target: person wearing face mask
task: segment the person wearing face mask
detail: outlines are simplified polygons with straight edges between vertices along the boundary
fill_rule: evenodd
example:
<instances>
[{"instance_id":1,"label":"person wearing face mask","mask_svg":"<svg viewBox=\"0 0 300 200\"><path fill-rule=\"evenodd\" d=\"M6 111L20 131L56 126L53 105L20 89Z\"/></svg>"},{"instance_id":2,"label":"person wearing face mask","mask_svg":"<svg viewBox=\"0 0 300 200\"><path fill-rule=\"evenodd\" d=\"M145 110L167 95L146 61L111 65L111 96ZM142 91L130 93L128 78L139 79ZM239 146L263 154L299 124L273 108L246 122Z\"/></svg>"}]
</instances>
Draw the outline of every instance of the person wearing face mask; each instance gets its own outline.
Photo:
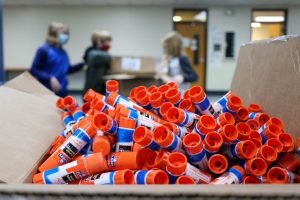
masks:
<instances>
[{"instance_id":1,"label":"person wearing face mask","mask_svg":"<svg viewBox=\"0 0 300 200\"><path fill-rule=\"evenodd\" d=\"M185 56L183 52L182 41L182 36L174 31L169 33L164 37L162 41L164 53L158 70L158 74L162 81L166 83L172 81L176 83L179 87L179 89L183 92L189 88L191 82L195 82L198 78L189 61L187 56Z\"/></svg>"},{"instance_id":2,"label":"person wearing face mask","mask_svg":"<svg viewBox=\"0 0 300 200\"><path fill-rule=\"evenodd\" d=\"M85 62L88 67L86 73L86 79L84 88L84 92L83 94L90 88L97 92L102 93L100 94L105 94L105 81L102 76L109 74L110 65L111 61L111 56L109 52L110 47L112 38L109 32L107 31L94 31L91 37L91 39L92 45L86 49L83 58Z\"/></svg>"},{"instance_id":3,"label":"person wearing face mask","mask_svg":"<svg viewBox=\"0 0 300 200\"><path fill-rule=\"evenodd\" d=\"M59 22L52 22L49 26L47 35L45 43L39 47L34 58L30 71L31 74L35 77L46 87L53 91L57 95L63 97L68 95L67 85L68 86L67 74L79 71L83 68L84 64L83 62L75 65L70 65L70 61L67 53L63 47L69 40L69 31L68 27L64 24Z\"/></svg>"}]
</instances>

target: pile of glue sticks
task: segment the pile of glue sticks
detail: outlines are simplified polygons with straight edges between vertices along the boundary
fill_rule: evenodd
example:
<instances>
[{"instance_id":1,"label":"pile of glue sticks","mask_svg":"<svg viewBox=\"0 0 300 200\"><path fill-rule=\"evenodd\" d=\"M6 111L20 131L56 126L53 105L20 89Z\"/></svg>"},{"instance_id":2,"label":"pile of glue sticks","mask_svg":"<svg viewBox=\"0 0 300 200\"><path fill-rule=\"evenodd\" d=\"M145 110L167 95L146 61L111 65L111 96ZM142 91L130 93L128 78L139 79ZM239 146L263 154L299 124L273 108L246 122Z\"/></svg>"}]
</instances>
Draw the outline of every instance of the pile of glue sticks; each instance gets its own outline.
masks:
<instances>
[{"instance_id":1,"label":"pile of glue sticks","mask_svg":"<svg viewBox=\"0 0 300 200\"><path fill-rule=\"evenodd\" d=\"M153 85L147 88L143 86L136 87L132 89L128 98L119 94L119 82L110 79L106 84L106 96L102 95L92 90L88 90L84 97L85 102L82 106L78 105L73 97L59 98L56 105L61 111L61 116L65 129L60 133L52 144L49 157L39 166L38 172L33 178L33 184L91 184L95 185L112 184L250 184L277 183L300 183L300 177L298 173L299 167L300 139L296 142L285 130L285 126L279 118L270 116L262 110L258 104L243 105L242 100L230 91L216 102L212 104L201 87L197 86L192 87L182 95L174 81L158 87Z\"/></svg>"}]
</instances>

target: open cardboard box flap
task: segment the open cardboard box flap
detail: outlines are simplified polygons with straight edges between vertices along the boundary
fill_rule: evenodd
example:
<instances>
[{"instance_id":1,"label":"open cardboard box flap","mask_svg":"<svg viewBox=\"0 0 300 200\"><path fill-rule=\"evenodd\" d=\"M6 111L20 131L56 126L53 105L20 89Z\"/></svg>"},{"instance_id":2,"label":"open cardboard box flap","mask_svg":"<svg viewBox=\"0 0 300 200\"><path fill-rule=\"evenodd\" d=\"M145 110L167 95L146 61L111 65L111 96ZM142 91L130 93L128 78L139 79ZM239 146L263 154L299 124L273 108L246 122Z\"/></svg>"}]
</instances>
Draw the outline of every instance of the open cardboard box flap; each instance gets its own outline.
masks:
<instances>
[{"instance_id":1,"label":"open cardboard box flap","mask_svg":"<svg viewBox=\"0 0 300 200\"><path fill-rule=\"evenodd\" d=\"M276 116L283 120L287 132L294 136L294 138L299 137L300 127L300 36L283 36L278 38L251 43L244 45L240 48L236 71L231 85L231 89L236 95L240 96L243 101L247 106L250 103L257 103L261 105L264 111L272 116Z\"/></svg>"},{"instance_id":2,"label":"open cardboard box flap","mask_svg":"<svg viewBox=\"0 0 300 200\"><path fill-rule=\"evenodd\" d=\"M32 174L36 172L37 165L48 152L50 144L55 137L63 128L61 124L59 113L55 107L55 102L57 97L42 86L27 73L0 87L0 107L2 112L1 119L0 150L0 156L2 160L0 167L0 180L7 183L30 183L32 178ZM264 110L273 116L279 116L285 123L289 132L296 136L300 127L299 123L300 119L299 109L300 95L300 86L299 82L300 74L299 67L300 37L291 37L281 39L264 41L257 43L247 44L242 47L239 55L237 67L232 84L231 90L242 98L245 103L255 102L260 104ZM176 193L183 194L191 193L219 195L226 193L233 195L239 193L243 195L248 193L257 194L299 194L299 190L297 185L289 185L277 187L265 185L257 187L255 186L225 186L219 187L207 185L202 187L166 186L141 186L137 187L125 186L116 187L110 186L105 186L102 188L75 186L61 186L55 185L51 186L21 185L0 185L0 189L9 193L17 192L26 193L69 193L74 194L77 190L79 194L88 193L107 193L111 194L122 193L139 194L143 193L164 194Z\"/></svg>"},{"instance_id":3,"label":"open cardboard box flap","mask_svg":"<svg viewBox=\"0 0 300 200\"><path fill-rule=\"evenodd\" d=\"M15 79L0 87L0 102L1 114L0 119L1 123L0 144L0 155L1 159L0 172L0 181L7 183L18 183L31 182L32 174L35 170L39 162L49 150L49 146L56 136L63 128L61 124L59 113L55 107L55 103L57 99L55 95L35 80L29 73L26 72Z\"/></svg>"}]
</instances>

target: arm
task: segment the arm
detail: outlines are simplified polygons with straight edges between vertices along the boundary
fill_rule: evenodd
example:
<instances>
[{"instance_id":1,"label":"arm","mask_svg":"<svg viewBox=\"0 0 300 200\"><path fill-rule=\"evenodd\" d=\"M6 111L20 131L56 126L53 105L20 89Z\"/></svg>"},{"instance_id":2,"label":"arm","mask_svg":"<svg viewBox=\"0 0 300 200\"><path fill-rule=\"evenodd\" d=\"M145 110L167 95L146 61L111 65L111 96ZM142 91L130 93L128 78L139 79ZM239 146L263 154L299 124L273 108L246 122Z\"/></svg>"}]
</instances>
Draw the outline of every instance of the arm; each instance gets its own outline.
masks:
<instances>
[{"instance_id":1,"label":"arm","mask_svg":"<svg viewBox=\"0 0 300 200\"><path fill-rule=\"evenodd\" d=\"M76 64L69 67L68 71L68 75L69 74L80 71L84 66L86 64L83 62Z\"/></svg>"},{"instance_id":2,"label":"arm","mask_svg":"<svg viewBox=\"0 0 300 200\"><path fill-rule=\"evenodd\" d=\"M195 82L198 78L198 77L194 70L193 70L187 57L183 56L184 57L180 57L180 65L183 72L184 82Z\"/></svg>"},{"instance_id":3,"label":"arm","mask_svg":"<svg viewBox=\"0 0 300 200\"><path fill-rule=\"evenodd\" d=\"M37 51L31 67L30 72L30 73L38 79L42 81L50 81L51 76L52 75L45 70L44 69L45 65L47 61L47 53L46 49L42 48L39 48Z\"/></svg>"}]
</instances>

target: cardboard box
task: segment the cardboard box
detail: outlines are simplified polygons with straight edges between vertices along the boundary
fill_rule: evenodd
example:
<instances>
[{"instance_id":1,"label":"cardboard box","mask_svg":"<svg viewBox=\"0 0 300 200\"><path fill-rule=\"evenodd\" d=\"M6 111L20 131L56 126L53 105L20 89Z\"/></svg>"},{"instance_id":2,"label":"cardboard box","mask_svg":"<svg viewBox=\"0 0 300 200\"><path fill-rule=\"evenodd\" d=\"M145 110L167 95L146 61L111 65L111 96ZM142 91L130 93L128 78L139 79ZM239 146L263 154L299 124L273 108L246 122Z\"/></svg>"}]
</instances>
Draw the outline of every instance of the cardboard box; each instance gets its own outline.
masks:
<instances>
[{"instance_id":1,"label":"cardboard box","mask_svg":"<svg viewBox=\"0 0 300 200\"><path fill-rule=\"evenodd\" d=\"M93 186L59 185L42 185L22 184L31 182L32 174L36 172L36 167L44 158L53 139L62 129L59 113L55 108L56 97L32 78L29 74L25 73L0 88L1 127L0 140L0 156L1 160L0 171L0 180L8 184L0 184L0 198L9 197L19 198L38 199L46 195L47 199L72 198L76 195L80 199L89 199L93 197L126 199L139 198L145 198L152 199L160 197L168 198L179 197L183 199L190 198L236 199L243 198L274 198L278 196L287 199L299 199L300 195L299 185L237 185L215 186L211 185L179 186L171 185L161 186ZM277 39L247 44L241 47L236 70L232 83L231 90L242 98L245 103L254 102L259 103L268 113L279 117L285 122L287 129L294 137L299 136L300 120L299 104L300 100L300 63L299 59L300 49L300 37L285 37Z\"/></svg>"},{"instance_id":2,"label":"cardboard box","mask_svg":"<svg viewBox=\"0 0 300 200\"><path fill-rule=\"evenodd\" d=\"M121 74L123 73L131 75L147 76L152 75L152 76L156 74L156 69L155 71L156 63L156 62L154 58L149 57L145 57L125 56L113 56L112 58L111 71L112 74Z\"/></svg>"}]
</instances>

